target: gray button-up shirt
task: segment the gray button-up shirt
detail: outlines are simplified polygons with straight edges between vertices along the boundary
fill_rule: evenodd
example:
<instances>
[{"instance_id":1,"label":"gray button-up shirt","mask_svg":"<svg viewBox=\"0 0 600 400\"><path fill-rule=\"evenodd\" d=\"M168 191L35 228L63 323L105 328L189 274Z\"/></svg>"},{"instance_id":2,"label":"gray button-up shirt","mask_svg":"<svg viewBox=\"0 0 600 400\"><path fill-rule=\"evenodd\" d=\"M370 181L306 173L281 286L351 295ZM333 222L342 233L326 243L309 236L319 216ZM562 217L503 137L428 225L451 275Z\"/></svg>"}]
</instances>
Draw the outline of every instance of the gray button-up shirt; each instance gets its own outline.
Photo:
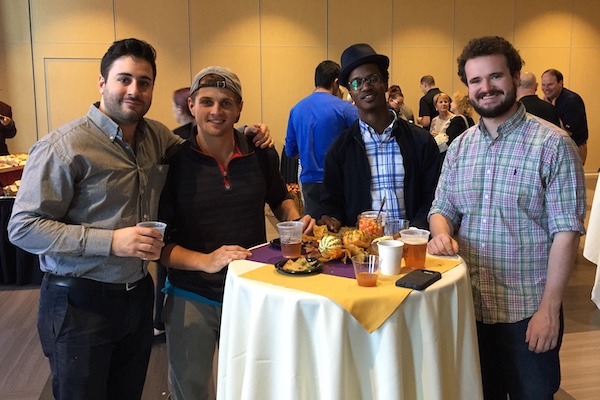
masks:
<instances>
[{"instance_id":1,"label":"gray button-up shirt","mask_svg":"<svg viewBox=\"0 0 600 400\"><path fill-rule=\"evenodd\" d=\"M165 126L153 120L143 119L137 126L135 151L122 140L122 132L117 124L99 110L96 105L92 105L87 115L60 127L37 142L30 151L8 229L11 243L40 256L41 269L58 275L83 277L104 282L121 283L138 281L147 273L147 263L138 258L110 255L113 230L136 225L138 221L151 220L157 217L158 202L169 166L160 164L167 149L183 141Z\"/></svg>"}]
</instances>

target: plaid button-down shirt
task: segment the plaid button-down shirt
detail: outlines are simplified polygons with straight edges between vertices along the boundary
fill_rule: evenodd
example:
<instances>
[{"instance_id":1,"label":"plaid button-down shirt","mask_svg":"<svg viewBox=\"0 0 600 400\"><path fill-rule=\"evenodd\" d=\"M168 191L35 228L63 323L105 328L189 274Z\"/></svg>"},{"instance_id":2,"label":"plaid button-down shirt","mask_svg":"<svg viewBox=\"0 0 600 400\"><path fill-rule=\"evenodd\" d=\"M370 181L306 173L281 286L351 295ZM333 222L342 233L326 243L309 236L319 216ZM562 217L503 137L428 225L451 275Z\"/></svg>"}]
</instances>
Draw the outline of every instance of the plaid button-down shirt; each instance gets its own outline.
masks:
<instances>
[{"instance_id":1,"label":"plaid button-down shirt","mask_svg":"<svg viewBox=\"0 0 600 400\"><path fill-rule=\"evenodd\" d=\"M458 231L456 235L460 248L459 252L469 267L477 320L486 323L507 323L520 321L533 315L539 307L547 276L548 258L554 234L563 231L585 232L583 223L586 210L586 197L583 170L575 143L555 126L526 114L523 106L519 105L518 112L498 128L498 137L493 140L481 122L456 139L449 148L430 214L441 214L450 219Z\"/></svg>"},{"instance_id":2,"label":"plaid button-down shirt","mask_svg":"<svg viewBox=\"0 0 600 400\"><path fill-rule=\"evenodd\" d=\"M405 173L402 155L398 144L392 133L393 128L396 122L397 118L395 113L391 113L393 117L392 121L382 134L378 134L373 128L363 121L359 119L359 124L367 155L371 171L371 186L372 210L378 210L384 197L387 199L383 210L387 212L387 218L406 218L406 211L404 197L404 183Z\"/></svg>"}]
</instances>

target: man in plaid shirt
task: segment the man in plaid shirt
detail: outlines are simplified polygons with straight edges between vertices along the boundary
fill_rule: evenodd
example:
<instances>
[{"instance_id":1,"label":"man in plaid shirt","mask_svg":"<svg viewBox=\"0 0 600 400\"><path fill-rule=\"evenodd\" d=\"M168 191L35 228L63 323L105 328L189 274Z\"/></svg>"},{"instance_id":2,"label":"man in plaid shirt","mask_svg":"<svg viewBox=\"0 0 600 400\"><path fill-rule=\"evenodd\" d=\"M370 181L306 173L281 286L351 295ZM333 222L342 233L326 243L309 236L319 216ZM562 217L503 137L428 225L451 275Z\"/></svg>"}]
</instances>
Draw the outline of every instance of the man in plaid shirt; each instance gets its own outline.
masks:
<instances>
[{"instance_id":1,"label":"man in plaid shirt","mask_svg":"<svg viewBox=\"0 0 600 400\"><path fill-rule=\"evenodd\" d=\"M432 207L429 214L432 239L428 245L428 253L447 255L460 253L469 267L476 314L484 393L486 399L526 399L552 399L560 384L559 349L563 333L562 298L576 257L580 236L585 233L583 222L586 210L584 175L577 147L565 132L553 125L527 114L523 105L515 101L523 61L512 45L500 37L484 37L469 41L458 60L459 75L468 88L470 100L481 117L480 122L454 141L448 151Z\"/></svg>"}]
</instances>

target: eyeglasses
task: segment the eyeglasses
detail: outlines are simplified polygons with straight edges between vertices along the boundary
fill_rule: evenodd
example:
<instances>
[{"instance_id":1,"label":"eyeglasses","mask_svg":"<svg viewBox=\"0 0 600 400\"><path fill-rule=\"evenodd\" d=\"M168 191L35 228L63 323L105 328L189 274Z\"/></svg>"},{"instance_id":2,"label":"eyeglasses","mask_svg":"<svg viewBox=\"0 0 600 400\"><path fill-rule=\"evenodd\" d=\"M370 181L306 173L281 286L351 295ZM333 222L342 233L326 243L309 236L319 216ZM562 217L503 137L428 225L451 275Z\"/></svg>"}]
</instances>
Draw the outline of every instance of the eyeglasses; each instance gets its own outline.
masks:
<instances>
[{"instance_id":1,"label":"eyeglasses","mask_svg":"<svg viewBox=\"0 0 600 400\"><path fill-rule=\"evenodd\" d=\"M374 85L378 84L382 81L382 77L378 74L374 74L366 78L356 78L349 82L348 83L351 89L356 90L354 91L361 89L366 81L369 85Z\"/></svg>"}]
</instances>

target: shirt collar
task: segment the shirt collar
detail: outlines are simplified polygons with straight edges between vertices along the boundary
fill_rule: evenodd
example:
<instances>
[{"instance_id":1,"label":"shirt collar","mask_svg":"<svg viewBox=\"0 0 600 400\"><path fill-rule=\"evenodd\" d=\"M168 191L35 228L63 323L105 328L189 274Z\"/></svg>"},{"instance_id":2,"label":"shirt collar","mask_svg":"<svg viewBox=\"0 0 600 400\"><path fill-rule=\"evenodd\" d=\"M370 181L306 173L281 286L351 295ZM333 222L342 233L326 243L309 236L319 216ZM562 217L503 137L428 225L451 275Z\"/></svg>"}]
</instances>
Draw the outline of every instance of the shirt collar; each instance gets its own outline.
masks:
<instances>
[{"instance_id":1,"label":"shirt collar","mask_svg":"<svg viewBox=\"0 0 600 400\"><path fill-rule=\"evenodd\" d=\"M359 124L361 133L364 137L365 135L369 135L374 138L379 138L381 142L385 141L392 137L392 131L396 123L398 118L396 113L390 110L390 114L392 117L390 124L386 127L381 135L378 134L373 127L372 127L366 122L359 118Z\"/></svg>"},{"instance_id":2,"label":"shirt collar","mask_svg":"<svg viewBox=\"0 0 600 400\"><path fill-rule=\"evenodd\" d=\"M498 139L507 136L516 131L521 124L526 118L526 111L525 107L521 102L517 102L518 107L516 112L507 120L498 127ZM483 133L491 139L492 139L483 122L483 118L480 118L478 124L479 130Z\"/></svg>"},{"instance_id":3,"label":"shirt collar","mask_svg":"<svg viewBox=\"0 0 600 400\"><path fill-rule=\"evenodd\" d=\"M105 114L99 110L99 101L90 106L87 117L112 141L116 139L123 140L123 133L118 124ZM136 130L136 132L143 131L146 124L144 117L138 123Z\"/></svg>"}]
</instances>

